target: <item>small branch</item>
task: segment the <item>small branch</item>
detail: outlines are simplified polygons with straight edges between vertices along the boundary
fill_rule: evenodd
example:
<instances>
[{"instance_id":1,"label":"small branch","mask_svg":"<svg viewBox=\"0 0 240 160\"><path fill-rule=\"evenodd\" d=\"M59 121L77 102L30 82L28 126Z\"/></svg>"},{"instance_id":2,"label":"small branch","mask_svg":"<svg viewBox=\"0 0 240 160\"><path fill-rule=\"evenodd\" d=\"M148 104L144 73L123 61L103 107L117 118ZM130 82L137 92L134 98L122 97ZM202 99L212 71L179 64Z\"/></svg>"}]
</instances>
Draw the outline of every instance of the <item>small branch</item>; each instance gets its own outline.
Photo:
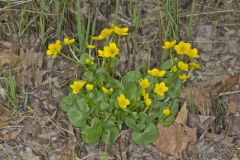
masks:
<instances>
[{"instance_id":1,"label":"small branch","mask_svg":"<svg viewBox=\"0 0 240 160\"><path fill-rule=\"evenodd\" d=\"M240 93L240 90L236 90L238 91L225 92L223 92L218 95L219 97L222 96L231 95Z\"/></svg>"}]
</instances>

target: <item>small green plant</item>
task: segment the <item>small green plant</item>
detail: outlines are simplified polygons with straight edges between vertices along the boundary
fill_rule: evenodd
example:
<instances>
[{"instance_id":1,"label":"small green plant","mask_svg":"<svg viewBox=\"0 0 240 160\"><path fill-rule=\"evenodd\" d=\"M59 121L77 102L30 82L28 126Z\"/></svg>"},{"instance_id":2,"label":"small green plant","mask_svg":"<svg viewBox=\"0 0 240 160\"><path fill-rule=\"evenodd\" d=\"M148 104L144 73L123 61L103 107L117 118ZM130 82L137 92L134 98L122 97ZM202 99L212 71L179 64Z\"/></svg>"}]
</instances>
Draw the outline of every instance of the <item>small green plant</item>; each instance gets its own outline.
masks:
<instances>
[{"instance_id":1,"label":"small green plant","mask_svg":"<svg viewBox=\"0 0 240 160\"><path fill-rule=\"evenodd\" d=\"M48 45L47 55L54 57L58 55L62 56L75 63L79 66L82 71L82 75L81 79L73 81L70 85L72 92L67 96L63 97L59 103L60 108L67 113L70 122L74 126L80 129L81 137L85 144L95 145L101 140L107 145L113 144L119 135L120 131L125 128L131 128L131 137L136 144L145 145L154 142L158 136L158 132L155 124L159 122L165 126L168 126L172 124L179 110L179 101L178 97L183 85L184 81L190 77L189 74L192 70L200 68L200 65L193 60L199 57L197 48L192 48L190 43L186 43L181 40L177 45L175 40L165 42L162 48L169 51L170 58L165 61L159 66L143 72L136 70L130 71L120 78L115 77L114 70L119 62L117 55L119 54L121 38L128 35L128 27L121 28L113 24L111 28L104 28L99 35L91 37L95 44L87 44L86 46L89 50L88 54L82 53L79 60L74 55L72 51L73 58L61 52L63 46L68 46L71 50L71 45L74 45L75 39L64 38L64 43L59 40ZM103 48L97 42L105 40ZM98 55L96 59L93 55L94 52Z\"/></svg>"}]
</instances>

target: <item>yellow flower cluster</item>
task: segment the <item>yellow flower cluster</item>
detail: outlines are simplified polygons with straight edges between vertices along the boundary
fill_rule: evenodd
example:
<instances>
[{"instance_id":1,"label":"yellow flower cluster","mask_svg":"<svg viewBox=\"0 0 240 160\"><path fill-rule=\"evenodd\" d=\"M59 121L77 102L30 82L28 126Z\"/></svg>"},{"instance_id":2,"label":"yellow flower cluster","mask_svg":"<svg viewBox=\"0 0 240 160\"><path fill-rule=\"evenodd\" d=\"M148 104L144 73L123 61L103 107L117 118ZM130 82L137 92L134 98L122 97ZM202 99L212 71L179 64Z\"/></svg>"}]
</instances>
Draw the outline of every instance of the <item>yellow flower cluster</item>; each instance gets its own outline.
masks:
<instances>
[{"instance_id":1,"label":"yellow flower cluster","mask_svg":"<svg viewBox=\"0 0 240 160\"><path fill-rule=\"evenodd\" d=\"M128 32L129 28L125 27L121 28L113 24L112 24L111 28L104 28L99 35L90 37L92 38L92 40L100 41L98 40L108 39L109 36L113 33L118 34L116 35L123 36L128 35Z\"/></svg>"},{"instance_id":2,"label":"yellow flower cluster","mask_svg":"<svg viewBox=\"0 0 240 160\"><path fill-rule=\"evenodd\" d=\"M57 55L62 49L62 45L60 40L56 40L56 41L55 43L51 43L48 45L48 49L46 53L48 56L52 56L52 58L55 58ZM65 45L69 45L75 42L75 39L64 38L63 44Z\"/></svg>"},{"instance_id":3,"label":"yellow flower cluster","mask_svg":"<svg viewBox=\"0 0 240 160\"><path fill-rule=\"evenodd\" d=\"M142 89L145 89L149 87L150 85L150 83L148 79L141 79L138 81Z\"/></svg>"},{"instance_id":4,"label":"yellow flower cluster","mask_svg":"<svg viewBox=\"0 0 240 160\"><path fill-rule=\"evenodd\" d=\"M143 93L144 100L144 104L145 102L146 106L150 106L152 102L152 101L149 97L149 93Z\"/></svg>"},{"instance_id":5,"label":"yellow flower cluster","mask_svg":"<svg viewBox=\"0 0 240 160\"><path fill-rule=\"evenodd\" d=\"M130 100L126 98L122 93L121 95L117 97L118 102L119 106L123 109L126 109L129 104L130 104Z\"/></svg>"},{"instance_id":6,"label":"yellow flower cluster","mask_svg":"<svg viewBox=\"0 0 240 160\"><path fill-rule=\"evenodd\" d=\"M86 84L86 88L88 91L92 91L94 87L94 85L89 83L87 85L86 82L86 81L77 80L73 82L74 83L70 85L71 90L72 88L72 93L75 94L79 93L80 90L81 92L81 90L85 84Z\"/></svg>"},{"instance_id":7,"label":"yellow flower cluster","mask_svg":"<svg viewBox=\"0 0 240 160\"><path fill-rule=\"evenodd\" d=\"M116 44L117 43L110 43L109 46L104 46L104 49L102 50L98 50L98 56L105 58L109 58L108 57L114 58L115 56L119 54L119 49Z\"/></svg>"},{"instance_id":8,"label":"yellow flower cluster","mask_svg":"<svg viewBox=\"0 0 240 160\"><path fill-rule=\"evenodd\" d=\"M168 87L166 86L164 82L160 82L160 83L155 84L154 92L160 96L164 96L165 92L169 91L168 90Z\"/></svg>"},{"instance_id":9,"label":"yellow flower cluster","mask_svg":"<svg viewBox=\"0 0 240 160\"><path fill-rule=\"evenodd\" d=\"M197 48L192 48L190 43L187 43L183 41L181 41L177 44L176 45L176 40L172 40L174 41L166 41L162 47L164 49L169 49L174 48L177 54L183 56L183 55L187 55L189 58L187 59L195 59L201 57L198 55L198 51ZM199 69L201 67L200 64L194 62L186 63L182 62L184 61L179 61L177 65L178 66L174 66L171 68L172 72L177 72L178 70L178 68L183 71L189 71L189 69ZM184 80L190 78L190 76L183 73L184 74L177 76L180 78L178 79ZM172 56L172 52L170 49L170 56Z\"/></svg>"},{"instance_id":10,"label":"yellow flower cluster","mask_svg":"<svg viewBox=\"0 0 240 160\"><path fill-rule=\"evenodd\" d=\"M102 88L101 88L104 93L109 95L110 94L113 92L113 88L107 89L106 87L102 86Z\"/></svg>"},{"instance_id":11,"label":"yellow flower cluster","mask_svg":"<svg viewBox=\"0 0 240 160\"><path fill-rule=\"evenodd\" d=\"M48 56L52 56L52 58L55 58L60 51L61 51L62 47L61 42L58 40L57 39L55 43L50 43L48 46L47 54Z\"/></svg>"}]
</instances>

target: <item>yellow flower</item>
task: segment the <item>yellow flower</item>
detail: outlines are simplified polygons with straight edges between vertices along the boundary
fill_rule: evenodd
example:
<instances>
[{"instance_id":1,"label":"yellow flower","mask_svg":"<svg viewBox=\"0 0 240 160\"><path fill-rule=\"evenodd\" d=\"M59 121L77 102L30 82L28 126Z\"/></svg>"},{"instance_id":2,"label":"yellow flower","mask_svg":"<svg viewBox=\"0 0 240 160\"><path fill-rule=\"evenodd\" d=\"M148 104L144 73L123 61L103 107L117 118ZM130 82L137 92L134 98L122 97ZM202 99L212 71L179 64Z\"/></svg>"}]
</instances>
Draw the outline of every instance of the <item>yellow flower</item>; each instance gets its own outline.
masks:
<instances>
[{"instance_id":1,"label":"yellow flower","mask_svg":"<svg viewBox=\"0 0 240 160\"><path fill-rule=\"evenodd\" d=\"M86 82L85 81L81 81L77 80L79 81L74 81L73 84L70 85L71 90L72 88L72 93L75 94L77 94L82 88Z\"/></svg>"},{"instance_id":2,"label":"yellow flower","mask_svg":"<svg viewBox=\"0 0 240 160\"><path fill-rule=\"evenodd\" d=\"M141 87L141 88L145 89L149 87L150 85L150 83L148 79L142 79L138 80L139 83Z\"/></svg>"},{"instance_id":3,"label":"yellow flower","mask_svg":"<svg viewBox=\"0 0 240 160\"><path fill-rule=\"evenodd\" d=\"M163 70L159 70L156 68L151 69L153 70L148 70L148 74L149 74L155 77L163 77L166 73L167 72Z\"/></svg>"},{"instance_id":4,"label":"yellow flower","mask_svg":"<svg viewBox=\"0 0 240 160\"><path fill-rule=\"evenodd\" d=\"M189 66L190 68L195 69L193 68L200 69L201 67L199 63L191 62L190 61Z\"/></svg>"},{"instance_id":5,"label":"yellow flower","mask_svg":"<svg viewBox=\"0 0 240 160\"><path fill-rule=\"evenodd\" d=\"M112 23L112 28L114 33L120 36L124 36L129 34L128 33L129 28L127 27L121 28L113 24Z\"/></svg>"},{"instance_id":6,"label":"yellow flower","mask_svg":"<svg viewBox=\"0 0 240 160\"><path fill-rule=\"evenodd\" d=\"M191 58L199 58L198 52L197 48L193 48L195 49L190 49L188 53L186 54Z\"/></svg>"},{"instance_id":7,"label":"yellow flower","mask_svg":"<svg viewBox=\"0 0 240 160\"><path fill-rule=\"evenodd\" d=\"M98 56L102 57L106 57L105 51L103 50L98 50Z\"/></svg>"},{"instance_id":8,"label":"yellow flower","mask_svg":"<svg viewBox=\"0 0 240 160\"><path fill-rule=\"evenodd\" d=\"M88 43L86 47L89 49L93 49L97 47L93 45L88 45Z\"/></svg>"},{"instance_id":9,"label":"yellow flower","mask_svg":"<svg viewBox=\"0 0 240 160\"><path fill-rule=\"evenodd\" d=\"M91 58L87 58L85 61L85 64L90 65L90 64L94 64L94 62Z\"/></svg>"},{"instance_id":10,"label":"yellow flower","mask_svg":"<svg viewBox=\"0 0 240 160\"><path fill-rule=\"evenodd\" d=\"M172 69L173 72L177 72L177 66L173 66Z\"/></svg>"},{"instance_id":11,"label":"yellow flower","mask_svg":"<svg viewBox=\"0 0 240 160\"><path fill-rule=\"evenodd\" d=\"M179 79L184 80L190 78L190 76L185 74L183 74L179 76Z\"/></svg>"},{"instance_id":12,"label":"yellow flower","mask_svg":"<svg viewBox=\"0 0 240 160\"><path fill-rule=\"evenodd\" d=\"M71 44L75 42L75 39L64 38L64 44L67 45Z\"/></svg>"},{"instance_id":13,"label":"yellow flower","mask_svg":"<svg viewBox=\"0 0 240 160\"><path fill-rule=\"evenodd\" d=\"M110 43L109 46L104 46L104 49L102 50L98 50L98 55L101 57L107 58L109 57L113 58L117 55L119 54L119 49L116 45L116 43Z\"/></svg>"},{"instance_id":14,"label":"yellow flower","mask_svg":"<svg viewBox=\"0 0 240 160\"><path fill-rule=\"evenodd\" d=\"M87 83L86 88L88 91L92 91L94 86L92 85L94 84L88 84Z\"/></svg>"},{"instance_id":15,"label":"yellow flower","mask_svg":"<svg viewBox=\"0 0 240 160\"><path fill-rule=\"evenodd\" d=\"M178 67L184 71L188 71L189 66L188 68L188 66L189 65L181 61L178 62Z\"/></svg>"},{"instance_id":16,"label":"yellow flower","mask_svg":"<svg viewBox=\"0 0 240 160\"><path fill-rule=\"evenodd\" d=\"M180 41L178 45L174 45L176 46L174 47L177 53L178 54L183 55L184 54L188 54L188 53L191 48L191 44L190 43L186 43L182 41Z\"/></svg>"},{"instance_id":17,"label":"yellow flower","mask_svg":"<svg viewBox=\"0 0 240 160\"><path fill-rule=\"evenodd\" d=\"M114 29L105 28L101 31L100 35L96 36L92 36L91 39L94 40L98 40L96 41L101 40L107 38L112 34L113 30Z\"/></svg>"},{"instance_id":18,"label":"yellow flower","mask_svg":"<svg viewBox=\"0 0 240 160\"><path fill-rule=\"evenodd\" d=\"M172 42L168 41L164 42L164 46L161 47L164 49L169 49L175 46L176 42L176 40L175 40L171 41Z\"/></svg>"},{"instance_id":19,"label":"yellow flower","mask_svg":"<svg viewBox=\"0 0 240 160\"><path fill-rule=\"evenodd\" d=\"M144 104L145 102L146 106L150 106L152 102L152 101L149 97L149 93L145 93L143 94L144 100Z\"/></svg>"},{"instance_id":20,"label":"yellow flower","mask_svg":"<svg viewBox=\"0 0 240 160\"><path fill-rule=\"evenodd\" d=\"M52 56L54 59L57 55L59 51L60 52L62 48L61 42L58 40L57 39L55 43L50 43L48 46L47 54L48 56Z\"/></svg>"},{"instance_id":21,"label":"yellow flower","mask_svg":"<svg viewBox=\"0 0 240 160\"><path fill-rule=\"evenodd\" d=\"M124 109L130 104L130 100L126 98L122 93L121 95L117 97L118 103L121 108Z\"/></svg>"},{"instance_id":22,"label":"yellow flower","mask_svg":"<svg viewBox=\"0 0 240 160\"><path fill-rule=\"evenodd\" d=\"M158 84L159 83L155 84L154 92L159 95L162 96L166 93L165 92L169 91L168 90L168 87L164 85L166 84L163 82L160 83Z\"/></svg>"},{"instance_id":23,"label":"yellow flower","mask_svg":"<svg viewBox=\"0 0 240 160\"><path fill-rule=\"evenodd\" d=\"M114 29L105 28L101 31L100 35L105 38L107 38L112 34L113 30Z\"/></svg>"},{"instance_id":24,"label":"yellow flower","mask_svg":"<svg viewBox=\"0 0 240 160\"><path fill-rule=\"evenodd\" d=\"M103 86L102 89L102 91L106 94L111 94L113 92L113 88L108 89Z\"/></svg>"},{"instance_id":25,"label":"yellow flower","mask_svg":"<svg viewBox=\"0 0 240 160\"><path fill-rule=\"evenodd\" d=\"M99 36L91 36L91 39L94 40L98 41L103 39L105 38L101 35L97 35Z\"/></svg>"},{"instance_id":26,"label":"yellow flower","mask_svg":"<svg viewBox=\"0 0 240 160\"><path fill-rule=\"evenodd\" d=\"M114 58L115 56L119 54L119 49L116 45L116 43L110 43L109 46L106 46L104 47L105 57L109 57Z\"/></svg>"},{"instance_id":27,"label":"yellow flower","mask_svg":"<svg viewBox=\"0 0 240 160\"><path fill-rule=\"evenodd\" d=\"M168 117L170 115L171 111L169 108L165 108L165 110L164 108L162 112L165 117Z\"/></svg>"}]
</instances>

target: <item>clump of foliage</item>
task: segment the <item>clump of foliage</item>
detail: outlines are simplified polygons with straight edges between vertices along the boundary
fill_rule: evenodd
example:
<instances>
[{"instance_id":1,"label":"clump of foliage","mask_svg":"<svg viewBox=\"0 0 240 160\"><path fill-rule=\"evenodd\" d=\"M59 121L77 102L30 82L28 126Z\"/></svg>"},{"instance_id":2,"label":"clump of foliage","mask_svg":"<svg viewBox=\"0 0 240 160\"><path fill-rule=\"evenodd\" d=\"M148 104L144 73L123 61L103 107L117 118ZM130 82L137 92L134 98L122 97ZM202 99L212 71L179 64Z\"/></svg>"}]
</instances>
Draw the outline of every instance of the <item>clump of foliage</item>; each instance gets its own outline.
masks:
<instances>
[{"instance_id":1,"label":"clump of foliage","mask_svg":"<svg viewBox=\"0 0 240 160\"><path fill-rule=\"evenodd\" d=\"M186 43L181 41L176 45L176 40L164 42L162 48L169 52L170 58L165 61L159 66L150 69L143 73L137 70L130 71L120 78L114 77L114 70L119 62L118 58L120 42L122 37L128 35L128 27L121 28L113 24L111 28L104 28L99 35L90 37L96 44L87 44L86 46L89 50L89 54L82 54L79 60L72 51L73 57L69 57L61 52L63 46L68 46L71 51L71 46L75 44L75 39L65 38L63 42L57 40L48 46L47 55L54 57L60 55L77 64L83 72L81 79L73 81L70 85L71 93L63 98L59 103L60 108L67 113L70 122L74 126L80 129L81 137L85 144L95 145L101 140L107 145L113 144L119 135L121 130L127 127L131 129L131 137L136 144L143 145L151 143L155 141L159 134L155 125L159 121L163 126L168 126L172 124L179 110L179 94L183 86L184 81L190 77L189 74L192 70L200 68L200 65L193 60L199 57L197 48L192 48L190 43ZM105 47L97 49L98 42L104 40ZM91 53L97 53L97 58L92 56Z\"/></svg>"}]
</instances>

